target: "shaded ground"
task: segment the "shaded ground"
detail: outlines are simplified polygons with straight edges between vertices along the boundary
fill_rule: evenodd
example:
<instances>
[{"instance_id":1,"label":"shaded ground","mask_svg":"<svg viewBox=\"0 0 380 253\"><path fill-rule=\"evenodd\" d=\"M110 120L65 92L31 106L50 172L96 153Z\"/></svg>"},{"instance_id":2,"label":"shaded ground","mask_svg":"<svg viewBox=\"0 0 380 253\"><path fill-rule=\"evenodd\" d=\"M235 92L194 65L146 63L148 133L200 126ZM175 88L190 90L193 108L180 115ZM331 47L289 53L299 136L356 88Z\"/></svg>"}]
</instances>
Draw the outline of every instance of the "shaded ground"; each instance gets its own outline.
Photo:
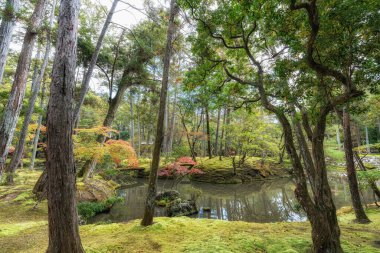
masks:
<instances>
[{"instance_id":1,"label":"shaded ground","mask_svg":"<svg viewBox=\"0 0 380 253\"><path fill-rule=\"evenodd\" d=\"M181 218L157 218L155 224L148 228L141 228L138 219L127 223L100 224L86 225L79 227L83 244L87 252L212 252L309 252L311 243L309 224L304 222L296 223L262 223L232 222L216 220ZM46 202L42 203L37 210L32 210L34 201L29 194L34 180L36 176L36 172L24 173L17 178L16 185L12 187L0 186L0 196L12 196L12 198L0 197L0 252L44 252L48 244L47 231L47 207ZM342 231L342 246L346 252L379 252L380 230L380 209L374 207L367 211L370 218L373 222L367 225L356 224L352 222L354 215L348 210L341 210L339 218Z\"/></svg>"}]
</instances>

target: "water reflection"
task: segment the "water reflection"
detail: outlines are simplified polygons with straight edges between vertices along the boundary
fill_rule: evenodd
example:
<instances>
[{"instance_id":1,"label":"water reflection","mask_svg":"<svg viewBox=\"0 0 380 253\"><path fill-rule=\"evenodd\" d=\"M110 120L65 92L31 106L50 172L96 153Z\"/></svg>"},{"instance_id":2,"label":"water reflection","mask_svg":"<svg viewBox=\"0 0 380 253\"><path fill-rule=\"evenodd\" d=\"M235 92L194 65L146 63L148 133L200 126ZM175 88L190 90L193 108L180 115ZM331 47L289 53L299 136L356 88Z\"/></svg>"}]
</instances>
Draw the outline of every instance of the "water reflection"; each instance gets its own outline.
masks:
<instances>
[{"instance_id":1,"label":"water reflection","mask_svg":"<svg viewBox=\"0 0 380 253\"><path fill-rule=\"evenodd\" d=\"M197 199L197 205L199 209L199 213L193 216L197 218L207 218L227 220L237 220L253 222L301 221L306 220L305 214L297 208L297 202L294 196L294 182L290 179L277 179L264 181L260 180L248 184L230 185L219 185L195 182L179 185L177 190L188 199L192 193L200 191L202 192L201 196ZM112 208L109 214L103 214L95 217L90 222L108 221L119 222L142 218L143 215L147 185L145 180L141 180L136 185L120 190L120 196L124 197L125 201L117 204ZM341 176L334 176L329 180L333 195L334 200L337 208L351 204L348 186L345 178ZM165 216L165 210L162 208L156 208L156 216ZM363 196L366 202L371 199L371 195L369 191L363 191ZM163 189L166 181L159 181L159 190Z\"/></svg>"}]
</instances>

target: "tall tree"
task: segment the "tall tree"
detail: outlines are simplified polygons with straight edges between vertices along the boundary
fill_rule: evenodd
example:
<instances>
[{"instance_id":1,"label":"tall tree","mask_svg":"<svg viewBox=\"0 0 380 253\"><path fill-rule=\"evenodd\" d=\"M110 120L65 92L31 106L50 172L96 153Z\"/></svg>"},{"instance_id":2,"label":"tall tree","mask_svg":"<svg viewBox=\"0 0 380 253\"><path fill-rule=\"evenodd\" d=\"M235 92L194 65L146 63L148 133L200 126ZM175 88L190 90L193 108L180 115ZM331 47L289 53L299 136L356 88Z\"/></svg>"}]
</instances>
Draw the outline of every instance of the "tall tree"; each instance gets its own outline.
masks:
<instances>
[{"instance_id":1,"label":"tall tree","mask_svg":"<svg viewBox=\"0 0 380 253\"><path fill-rule=\"evenodd\" d=\"M156 193L157 177L159 165L161 149L163 141L164 133L164 122L166 105L168 85L170 64L171 57L172 51L172 45L174 37L175 29L175 18L179 10L176 0L171 0L170 5L170 11L168 25L166 44L165 52L163 60L164 60L164 64L162 80L162 84L160 96L160 100L158 116L157 126L151 167L149 179L148 189L144 215L141 225L146 226L152 225L154 213Z\"/></svg>"},{"instance_id":2,"label":"tall tree","mask_svg":"<svg viewBox=\"0 0 380 253\"><path fill-rule=\"evenodd\" d=\"M53 0L52 7L49 20L49 26L46 32L46 45L45 52L41 68L35 79L33 79L32 86L32 94L29 100L27 111L25 116L20 134L18 145L17 145L9 165L6 169L7 176L6 181L9 184L13 184L13 175L21 160L24 149L26 139L28 131L28 127L31 120L34 109L35 104L40 88L43 77L45 73L45 70L48 64L51 46L51 29L53 25L54 17L54 12L56 5L56 0Z\"/></svg>"},{"instance_id":3,"label":"tall tree","mask_svg":"<svg viewBox=\"0 0 380 253\"><path fill-rule=\"evenodd\" d=\"M48 208L49 238L48 253L79 253L84 252L80 239L77 212L76 197L76 175L73 152L73 111L72 107L73 97L73 92L75 84L75 72L77 56L77 36L78 24L79 0L62 0L60 5L59 22L55 57L53 65L52 78L50 90L50 96L48 108L47 131L47 161L46 165L48 181Z\"/></svg>"},{"instance_id":4,"label":"tall tree","mask_svg":"<svg viewBox=\"0 0 380 253\"><path fill-rule=\"evenodd\" d=\"M79 99L75 108L74 115L74 120L75 126L79 117L80 109L83 104L87 91L88 93L89 86L93 71L97 62L98 57L101 49L106 32L110 24L118 2L120 1L118 0L114 0L110 10L108 13L102 29L100 34L96 45L95 50L92 55L90 63L86 73L83 80Z\"/></svg>"},{"instance_id":5,"label":"tall tree","mask_svg":"<svg viewBox=\"0 0 380 253\"><path fill-rule=\"evenodd\" d=\"M26 31L16 70L12 87L7 104L4 110L2 119L0 123L0 176L3 172L6 159L13 137L17 122L23 102L26 87L26 83L32 55L33 48L43 19L46 0L37 0L33 13L28 23L29 24Z\"/></svg>"},{"instance_id":6,"label":"tall tree","mask_svg":"<svg viewBox=\"0 0 380 253\"><path fill-rule=\"evenodd\" d=\"M357 221L361 223L366 223L370 222L365 212L361 202L358 183L355 166L352 139L351 133L350 114L345 107L342 112L337 111L342 122L343 129L344 135L344 140L343 140L346 164L347 175L350 192L353 207Z\"/></svg>"},{"instance_id":7,"label":"tall tree","mask_svg":"<svg viewBox=\"0 0 380 253\"><path fill-rule=\"evenodd\" d=\"M306 9L309 17L305 22L308 26L299 25L302 16L282 18L290 13L275 1L258 1L254 3L247 1L236 1L226 3L217 1L205 3L187 0L185 5L189 6L194 18L198 21L198 39L194 40L192 51L200 55L199 60L219 75L221 67L230 79L247 87L250 92L256 95L264 108L276 115L283 129L286 149L293 166L296 183L295 195L307 215L312 227L313 251L318 252L342 252L340 241L340 231L337 220L336 211L327 177L323 143L326 127L326 118L335 106L342 106L353 98L363 94L356 86L345 83L347 90L343 90L341 83L347 81L347 77L339 71L324 65L320 59L315 60L316 55L320 56L321 50L316 54L316 41L319 29L319 11L316 7L316 1L312 0L298 4L292 1L291 9ZM294 29L311 28L306 46L302 46L304 39L299 31L289 33L289 19L294 19ZM335 8L324 6L324 21L332 16L329 11ZM329 52L334 45L330 43L323 52ZM274 23L287 26L282 31ZM276 12L278 19L273 19L273 12ZM287 72L287 68L292 69L289 74L281 75ZM293 57L283 56L284 51ZM286 35L286 40L280 39ZM309 180L310 187L306 186ZM299 57L305 55L305 59ZM294 120L292 125L290 118Z\"/></svg>"},{"instance_id":8,"label":"tall tree","mask_svg":"<svg viewBox=\"0 0 380 253\"><path fill-rule=\"evenodd\" d=\"M346 94L352 94L356 93L359 95L363 95L362 91L357 91L358 87L355 83L355 71L356 67L351 66L355 61L355 55L353 51L343 52L348 55L348 63L343 62L343 71L337 70L325 63L323 63L319 60L317 61L314 52L318 49L316 44L320 28L320 17L319 19L320 12L316 3L316 0L311 0L306 3L301 4L297 4L296 0L292 0L290 6L292 10L304 9L308 16L308 22L310 29L310 33L306 47L307 51L307 55L306 58L308 66L312 69L319 75L323 75L328 76L341 83ZM351 131L350 116L347 110L344 109L340 116L342 120L342 124L344 133L344 147L345 153L347 174L351 197L357 221L361 223L368 223L369 221L361 203L355 167L354 163L353 148L351 136ZM345 69L349 69L349 74L347 74ZM351 50L355 50L354 45L351 49ZM331 57L333 61L335 57ZM341 53L339 49L339 56ZM358 29L357 32L361 32Z\"/></svg>"},{"instance_id":9,"label":"tall tree","mask_svg":"<svg viewBox=\"0 0 380 253\"><path fill-rule=\"evenodd\" d=\"M0 84L1 84L5 67L10 45L11 40L16 21L16 15L19 9L19 0L6 0L5 7L3 11L2 12L2 21L0 27Z\"/></svg>"}]
</instances>

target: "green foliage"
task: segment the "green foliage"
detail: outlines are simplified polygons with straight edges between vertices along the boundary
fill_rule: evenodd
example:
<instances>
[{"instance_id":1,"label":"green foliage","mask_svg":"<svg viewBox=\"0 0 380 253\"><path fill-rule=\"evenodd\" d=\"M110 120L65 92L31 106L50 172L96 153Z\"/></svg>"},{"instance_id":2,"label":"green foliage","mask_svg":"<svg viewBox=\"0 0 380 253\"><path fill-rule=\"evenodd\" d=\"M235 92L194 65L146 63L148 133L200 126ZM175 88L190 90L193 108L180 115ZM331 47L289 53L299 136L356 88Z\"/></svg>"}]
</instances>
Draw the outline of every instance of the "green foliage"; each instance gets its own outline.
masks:
<instances>
[{"instance_id":1,"label":"green foliage","mask_svg":"<svg viewBox=\"0 0 380 253\"><path fill-rule=\"evenodd\" d=\"M380 171L376 169L372 169L374 170L360 171L357 172L358 179L360 183L360 187L364 189L366 189L369 187L369 183L376 182L379 180L380 180Z\"/></svg>"},{"instance_id":2,"label":"green foliage","mask_svg":"<svg viewBox=\"0 0 380 253\"><path fill-rule=\"evenodd\" d=\"M333 162L345 163L345 154L343 150L338 150L337 144L334 142L325 142L325 156L328 157L333 160Z\"/></svg>"},{"instance_id":3,"label":"green foliage","mask_svg":"<svg viewBox=\"0 0 380 253\"><path fill-rule=\"evenodd\" d=\"M105 211L109 210L112 206L114 204L117 202L120 202L124 199L121 197L113 197L101 202L84 202L78 203L77 207L78 209L78 214L85 220Z\"/></svg>"},{"instance_id":4,"label":"green foliage","mask_svg":"<svg viewBox=\"0 0 380 253\"><path fill-rule=\"evenodd\" d=\"M175 159L180 157L189 156L187 155L191 152L190 151L188 146L181 145L177 145L173 147L172 154L171 154Z\"/></svg>"},{"instance_id":5,"label":"green foliage","mask_svg":"<svg viewBox=\"0 0 380 253\"><path fill-rule=\"evenodd\" d=\"M274 118L259 111L248 112L241 110L235 112L233 120L226 128L227 135L232 147L236 152L236 154L245 154L249 156L261 156L264 158L268 156L276 156L279 152L279 146L281 134L281 131Z\"/></svg>"}]
</instances>

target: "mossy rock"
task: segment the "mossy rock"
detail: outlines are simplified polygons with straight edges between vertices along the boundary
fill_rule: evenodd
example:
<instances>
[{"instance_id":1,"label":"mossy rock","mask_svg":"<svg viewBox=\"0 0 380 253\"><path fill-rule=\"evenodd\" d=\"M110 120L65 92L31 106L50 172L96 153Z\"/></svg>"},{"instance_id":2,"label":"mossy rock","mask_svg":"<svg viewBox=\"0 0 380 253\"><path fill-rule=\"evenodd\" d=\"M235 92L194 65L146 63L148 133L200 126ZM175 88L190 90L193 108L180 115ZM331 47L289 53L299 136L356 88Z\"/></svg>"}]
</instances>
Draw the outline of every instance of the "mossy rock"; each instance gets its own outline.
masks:
<instances>
[{"instance_id":1,"label":"mossy rock","mask_svg":"<svg viewBox=\"0 0 380 253\"><path fill-rule=\"evenodd\" d=\"M93 179L89 179L85 182L77 182L77 198L78 202L93 201L104 201L116 195L116 190L119 186L118 184L111 180L107 181L103 179L99 178L91 178Z\"/></svg>"},{"instance_id":2,"label":"mossy rock","mask_svg":"<svg viewBox=\"0 0 380 253\"><path fill-rule=\"evenodd\" d=\"M377 169L375 168L377 167L373 164L369 163L364 163L365 168L369 170Z\"/></svg>"},{"instance_id":3,"label":"mossy rock","mask_svg":"<svg viewBox=\"0 0 380 253\"><path fill-rule=\"evenodd\" d=\"M180 198L178 198L173 201L170 202L167 207L167 213L168 217L188 216L191 215L198 213L198 210L196 206L195 201L189 200L183 200Z\"/></svg>"}]
</instances>

